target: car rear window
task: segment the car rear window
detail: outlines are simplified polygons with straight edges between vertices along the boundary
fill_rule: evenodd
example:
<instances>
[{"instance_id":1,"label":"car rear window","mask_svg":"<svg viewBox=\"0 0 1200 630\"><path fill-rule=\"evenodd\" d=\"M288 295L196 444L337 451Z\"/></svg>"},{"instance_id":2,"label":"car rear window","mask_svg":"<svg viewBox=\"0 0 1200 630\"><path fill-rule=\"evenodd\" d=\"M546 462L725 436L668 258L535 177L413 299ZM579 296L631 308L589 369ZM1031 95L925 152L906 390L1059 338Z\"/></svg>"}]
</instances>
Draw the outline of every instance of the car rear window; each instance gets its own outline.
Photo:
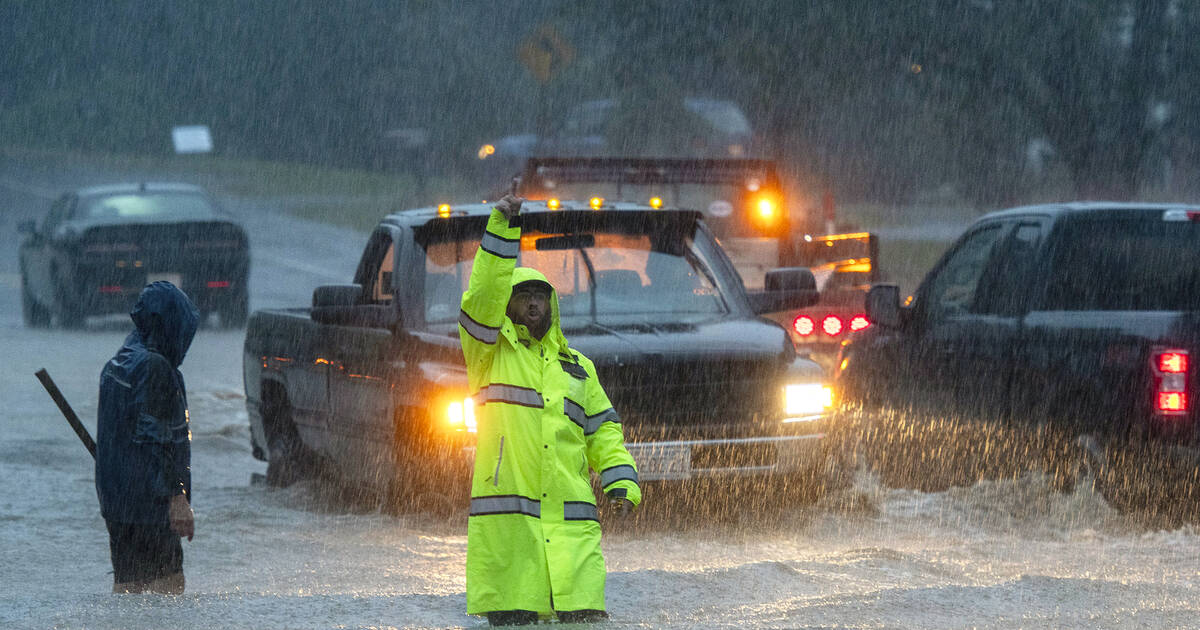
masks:
<instances>
[{"instance_id":1,"label":"car rear window","mask_svg":"<svg viewBox=\"0 0 1200 630\"><path fill-rule=\"evenodd\" d=\"M159 218L202 219L213 218L217 216L216 210L206 197L197 194L177 193L132 193L81 198L75 212L75 217L85 219L155 219Z\"/></svg>"},{"instance_id":2,"label":"car rear window","mask_svg":"<svg viewBox=\"0 0 1200 630\"><path fill-rule=\"evenodd\" d=\"M1139 217L1091 217L1073 220L1062 226L1044 305L1045 310L1116 310L1194 311L1200 307L1200 222L1164 220L1161 213Z\"/></svg>"}]
</instances>

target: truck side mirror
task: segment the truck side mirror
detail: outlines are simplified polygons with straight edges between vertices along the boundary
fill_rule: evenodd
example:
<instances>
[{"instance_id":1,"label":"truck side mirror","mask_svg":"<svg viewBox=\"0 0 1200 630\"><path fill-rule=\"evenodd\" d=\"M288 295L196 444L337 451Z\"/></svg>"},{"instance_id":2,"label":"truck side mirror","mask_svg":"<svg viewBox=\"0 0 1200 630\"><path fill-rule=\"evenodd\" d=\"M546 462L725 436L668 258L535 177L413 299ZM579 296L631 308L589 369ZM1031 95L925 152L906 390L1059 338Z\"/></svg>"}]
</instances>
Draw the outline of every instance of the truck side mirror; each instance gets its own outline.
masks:
<instances>
[{"instance_id":1,"label":"truck side mirror","mask_svg":"<svg viewBox=\"0 0 1200 630\"><path fill-rule=\"evenodd\" d=\"M901 327L899 285L888 283L873 285L867 294L865 304L867 318L872 324L895 329Z\"/></svg>"},{"instance_id":2,"label":"truck side mirror","mask_svg":"<svg viewBox=\"0 0 1200 630\"><path fill-rule=\"evenodd\" d=\"M324 307L345 307L354 306L362 302L363 288L360 284L337 284L319 286L314 289L312 296L312 305L313 309Z\"/></svg>"},{"instance_id":3,"label":"truck side mirror","mask_svg":"<svg viewBox=\"0 0 1200 630\"><path fill-rule=\"evenodd\" d=\"M766 272L763 292L748 292L753 313L760 314L804 308L817 302L819 294L816 288L815 278L810 269L806 267L791 267L776 269Z\"/></svg>"},{"instance_id":4,"label":"truck side mirror","mask_svg":"<svg viewBox=\"0 0 1200 630\"><path fill-rule=\"evenodd\" d=\"M314 322L329 325L388 329L395 330L400 324L399 312L394 304L363 304L363 287L357 283L344 285L325 285L317 287L313 293L313 305L310 316Z\"/></svg>"}]
</instances>

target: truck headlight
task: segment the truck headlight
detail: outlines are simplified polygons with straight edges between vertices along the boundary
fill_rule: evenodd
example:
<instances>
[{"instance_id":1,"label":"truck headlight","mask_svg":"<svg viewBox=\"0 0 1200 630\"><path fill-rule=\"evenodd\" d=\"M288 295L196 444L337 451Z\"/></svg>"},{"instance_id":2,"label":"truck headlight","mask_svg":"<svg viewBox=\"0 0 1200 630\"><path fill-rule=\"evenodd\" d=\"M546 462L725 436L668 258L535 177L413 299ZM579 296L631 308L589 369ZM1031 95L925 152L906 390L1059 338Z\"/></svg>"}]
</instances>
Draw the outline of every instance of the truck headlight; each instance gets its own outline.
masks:
<instances>
[{"instance_id":1,"label":"truck headlight","mask_svg":"<svg viewBox=\"0 0 1200 630\"><path fill-rule=\"evenodd\" d=\"M477 429L474 409L475 405L471 396L464 399L450 401L447 406L446 411L447 422L452 429L458 431L466 431L471 433L475 433Z\"/></svg>"},{"instance_id":2,"label":"truck headlight","mask_svg":"<svg viewBox=\"0 0 1200 630\"><path fill-rule=\"evenodd\" d=\"M806 383L802 384L789 384L784 386L784 404L785 422L806 420L815 415L822 414L833 407L833 395L831 387L818 383Z\"/></svg>"}]
</instances>

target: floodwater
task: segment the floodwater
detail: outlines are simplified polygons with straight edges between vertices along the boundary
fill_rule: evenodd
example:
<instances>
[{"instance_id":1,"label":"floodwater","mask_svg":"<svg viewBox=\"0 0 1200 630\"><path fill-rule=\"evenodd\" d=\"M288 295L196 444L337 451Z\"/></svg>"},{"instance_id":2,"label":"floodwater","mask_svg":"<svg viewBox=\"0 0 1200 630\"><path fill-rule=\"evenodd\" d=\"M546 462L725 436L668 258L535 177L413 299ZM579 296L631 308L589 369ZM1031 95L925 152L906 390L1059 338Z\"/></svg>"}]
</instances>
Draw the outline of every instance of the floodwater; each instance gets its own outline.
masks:
<instances>
[{"instance_id":1,"label":"floodwater","mask_svg":"<svg viewBox=\"0 0 1200 630\"><path fill-rule=\"evenodd\" d=\"M250 482L266 465L251 458L240 368L242 332L201 329L183 367L190 391L196 540L184 543L187 593L179 597L113 595L105 529L96 503L90 458L32 374L46 367L93 432L99 369L122 342L128 322L117 316L82 331L28 330L21 325L15 251L17 213L5 217L0 285L0 345L4 350L0 387L0 624L4 628L413 628L480 627L485 621L465 615L465 517L395 516L339 501L312 484L275 491ZM933 493L881 488L871 474L860 471L849 488L814 505L789 507L768 521L748 518L612 530L603 539L609 572L607 595L612 628L1200 628L1200 534L1192 528L1155 532L1117 513L1087 488L1057 493L1038 475ZM252 307L302 305L317 284L349 280L365 235L283 217L232 201L246 219L255 253ZM0 200L35 217L46 207L42 191L5 181ZM318 261L299 243L321 243L327 255Z\"/></svg>"}]
</instances>

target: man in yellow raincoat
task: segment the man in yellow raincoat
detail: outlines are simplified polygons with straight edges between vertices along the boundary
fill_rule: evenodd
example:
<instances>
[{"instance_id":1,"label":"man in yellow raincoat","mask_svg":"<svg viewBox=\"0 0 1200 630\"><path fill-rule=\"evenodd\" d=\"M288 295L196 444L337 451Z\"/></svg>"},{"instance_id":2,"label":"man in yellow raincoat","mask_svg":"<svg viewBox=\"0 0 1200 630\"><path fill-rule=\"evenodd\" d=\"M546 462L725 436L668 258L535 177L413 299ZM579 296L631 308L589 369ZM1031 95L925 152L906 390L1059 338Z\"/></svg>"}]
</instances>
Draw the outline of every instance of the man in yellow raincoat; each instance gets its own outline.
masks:
<instances>
[{"instance_id":1,"label":"man in yellow raincoat","mask_svg":"<svg viewBox=\"0 0 1200 630\"><path fill-rule=\"evenodd\" d=\"M459 330L471 389L480 408L471 495L466 573L468 614L486 615L493 625L532 623L555 614L565 623L606 619L604 593L606 571L600 545L601 531L589 469L597 471L612 511L625 516L642 500L635 463L625 446L620 421L598 380L593 362L569 346L560 327L557 296L543 274L531 268L516 268L521 232L519 214L522 200L509 195L493 208L462 302Z\"/></svg>"}]
</instances>

